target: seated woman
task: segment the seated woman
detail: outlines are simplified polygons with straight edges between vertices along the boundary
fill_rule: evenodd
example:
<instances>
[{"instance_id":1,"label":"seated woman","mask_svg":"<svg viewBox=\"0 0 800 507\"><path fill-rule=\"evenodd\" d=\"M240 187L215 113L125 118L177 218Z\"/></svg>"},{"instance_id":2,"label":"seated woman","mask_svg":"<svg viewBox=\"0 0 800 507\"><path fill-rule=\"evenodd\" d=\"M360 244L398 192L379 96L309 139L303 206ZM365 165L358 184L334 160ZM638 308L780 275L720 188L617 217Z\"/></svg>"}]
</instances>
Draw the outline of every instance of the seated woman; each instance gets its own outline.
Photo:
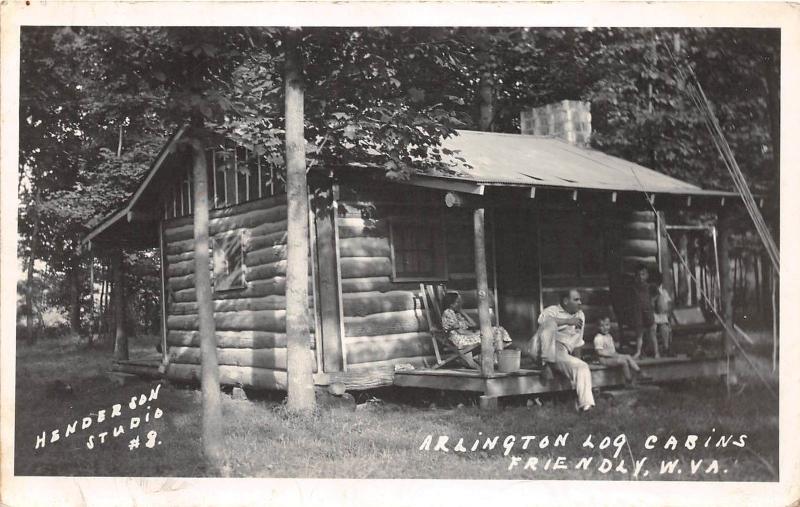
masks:
<instances>
[{"instance_id":1,"label":"seated woman","mask_svg":"<svg viewBox=\"0 0 800 507\"><path fill-rule=\"evenodd\" d=\"M481 343L480 328L469 317L461 311L462 299L459 293L452 291L445 294L442 301L442 306L443 310L441 318L442 324L442 328L446 335L456 347L461 348ZM499 326L493 326L492 328L494 339L494 349L497 351L502 350L506 344L510 344L512 340L505 329Z\"/></svg>"}]
</instances>

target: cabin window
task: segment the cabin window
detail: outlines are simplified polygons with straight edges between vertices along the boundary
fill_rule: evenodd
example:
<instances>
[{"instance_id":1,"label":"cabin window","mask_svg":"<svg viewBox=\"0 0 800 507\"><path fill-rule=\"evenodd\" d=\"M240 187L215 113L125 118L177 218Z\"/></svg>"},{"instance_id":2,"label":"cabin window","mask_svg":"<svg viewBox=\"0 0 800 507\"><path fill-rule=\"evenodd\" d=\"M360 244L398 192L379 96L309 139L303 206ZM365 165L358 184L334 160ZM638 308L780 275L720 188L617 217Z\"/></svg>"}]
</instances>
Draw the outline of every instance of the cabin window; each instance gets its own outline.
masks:
<instances>
[{"instance_id":1,"label":"cabin window","mask_svg":"<svg viewBox=\"0 0 800 507\"><path fill-rule=\"evenodd\" d=\"M244 244L247 238L243 232L214 237L212 241L213 282L215 291L223 291L242 288L246 287L246 269L244 259Z\"/></svg>"},{"instance_id":2,"label":"cabin window","mask_svg":"<svg viewBox=\"0 0 800 507\"><path fill-rule=\"evenodd\" d=\"M445 237L441 221L421 214L415 217L392 218L389 222L393 273L393 280L398 281L446 280L445 248L444 243Z\"/></svg>"},{"instance_id":3,"label":"cabin window","mask_svg":"<svg viewBox=\"0 0 800 507\"><path fill-rule=\"evenodd\" d=\"M602 219L590 214L579 212L563 212L556 214L547 214L540 219L540 236L539 249L543 279L564 279L577 280L606 275L607 269Z\"/></svg>"}]
</instances>

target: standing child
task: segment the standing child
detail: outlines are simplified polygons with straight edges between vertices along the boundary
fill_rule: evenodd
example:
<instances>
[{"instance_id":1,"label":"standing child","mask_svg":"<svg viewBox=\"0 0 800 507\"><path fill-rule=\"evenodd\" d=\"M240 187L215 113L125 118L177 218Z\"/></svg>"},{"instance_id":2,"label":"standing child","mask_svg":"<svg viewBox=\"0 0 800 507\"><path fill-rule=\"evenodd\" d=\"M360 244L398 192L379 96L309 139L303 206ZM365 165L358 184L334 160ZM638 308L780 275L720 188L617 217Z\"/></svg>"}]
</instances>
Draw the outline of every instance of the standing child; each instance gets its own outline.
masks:
<instances>
[{"instance_id":1,"label":"standing child","mask_svg":"<svg viewBox=\"0 0 800 507\"><path fill-rule=\"evenodd\" d=\"M656 294L653 301L655 311L654 318L657 328L657 336L660 338L662 347L661 348L665 355L672 355L671 346L671 328L669 320L669 313L671 309L671 304L672 300L668 293L664 287L663 282L658 285Z\"/></svg>"},{"instance_id":2,"label":"standing child","mask_svg":"<svg viewBox=\"0 0 800 507\"><path fill-rule=\"evenodd\" d=\"M641 371L637 363L630 355L618 353L612 336L610 333L611 327L611 322L609 317L606 316L599 319L599 332L594 338L594 346L601 364L609 366L622 366L624 376L627 383L631 383L633 378L631 370L637 373Z\"/></svg>"},{"instance_id":3,"label":"standing child","mask_svg":"<svg viewBox=\"0 0 800 507\"><path fill-rule=\"evenodd\" d=\"M660 356L656 334L656 326L653 303L653 292L649 283L649 273L648 269L645 265L640 263L637 267L634 277L634 282L632 288L632 325L636 334L636 351L632 358L637 359L641 356L644 336L647 335L649 341L652 345L654 352L654 357L659 358Z\"/></svg>"}]
</instances>

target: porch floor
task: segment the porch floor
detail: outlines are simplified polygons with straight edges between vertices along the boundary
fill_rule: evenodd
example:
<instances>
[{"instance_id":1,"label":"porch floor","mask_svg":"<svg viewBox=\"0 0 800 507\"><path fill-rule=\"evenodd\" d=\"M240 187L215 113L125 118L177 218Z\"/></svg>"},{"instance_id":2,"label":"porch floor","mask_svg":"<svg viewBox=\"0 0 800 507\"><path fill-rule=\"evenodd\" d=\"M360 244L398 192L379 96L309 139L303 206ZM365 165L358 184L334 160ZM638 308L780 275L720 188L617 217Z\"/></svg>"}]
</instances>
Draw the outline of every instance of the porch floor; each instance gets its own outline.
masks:
<instances>
[{"instance_id":1,"label":"porch floor","mask_svg":"<svg viewBox=\"0 0 800 507\"><path fill-rule=\"evenodd\" d=\"M334 378L334 374L324 374L325 382L316 382L323 385L337 381L345 383L347 388L358 390L388 385L474 392L490 398L514 395L537 394L572 390L569 381L557 374L549 380L544 379L539 369L522 369L512 373L496 373L484 377L478 370L464 369L440 369L421 368L411 370L393 371L389 369L342 373ZM655 383L702 377L724 378L728 371L725 357L717 357L694 359L681 355L676 357L667 357L658 359L646 358L638 361L643 372ZM164 378L161 355L155 354L122 361L114 360L110 371L134 374L143 378L157 379ZM589 363L593 387L611 387L625 384L621 368ZM735 366L731 357L730 367Z\"/></svg>"},{"instance_id":2,"label":"porch floor","mask_svg":"<svg viewBox=\"0 0 800 507\"><path fill-rule=\"evenodd\" d=\"M540 370L524 369L511 373L495 373L489 376L482 376L480 371L465 369L418 369L396 372L394 376L394 386L414 387L475 392L491 398L513 395L536 394L572 390L569 381L557 374L549 381L543 378ZM714 358L692 359L687 356L641 359L638 363L644 373L651 378L653 383L700 377L721 377L727 374L726 358ZM624 385L624 378L621 367L612 367L596 364L590 364L593 387L606 387Z\"/></svg>"},{"instance_id":3,"label":"porch floor","mask_svg":"<svg viewBox=\"0 0 800 507\"><path fill-rule=\"evenodd\" d=\"M161 371L162 357L160 353L154 352L148 354L127 360L115 360L112 362L111 371L138 375L145 378L158 379L163 377L163 372Z\"/></svg>"}]
</instances>

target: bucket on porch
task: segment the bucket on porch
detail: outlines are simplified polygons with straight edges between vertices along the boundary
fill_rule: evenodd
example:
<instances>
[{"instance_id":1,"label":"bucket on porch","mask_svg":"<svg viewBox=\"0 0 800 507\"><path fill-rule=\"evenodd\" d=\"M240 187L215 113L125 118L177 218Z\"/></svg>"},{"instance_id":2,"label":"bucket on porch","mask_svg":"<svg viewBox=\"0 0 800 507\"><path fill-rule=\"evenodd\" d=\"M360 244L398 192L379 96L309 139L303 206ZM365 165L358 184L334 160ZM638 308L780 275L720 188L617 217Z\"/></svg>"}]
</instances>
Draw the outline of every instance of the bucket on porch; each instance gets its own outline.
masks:
<instances>
[{"instance_id":1,"label":"bucket on porch","mask_svg":"<svg viewBox=\"0 0 800 507\"><path fill-rule=\"evenodd\" d=\"M521 355L521 351L512 349L499 350L498 367L498 371L505 373L509 373L517 371L520 369Z\"/></svg>"}]
</instances>

